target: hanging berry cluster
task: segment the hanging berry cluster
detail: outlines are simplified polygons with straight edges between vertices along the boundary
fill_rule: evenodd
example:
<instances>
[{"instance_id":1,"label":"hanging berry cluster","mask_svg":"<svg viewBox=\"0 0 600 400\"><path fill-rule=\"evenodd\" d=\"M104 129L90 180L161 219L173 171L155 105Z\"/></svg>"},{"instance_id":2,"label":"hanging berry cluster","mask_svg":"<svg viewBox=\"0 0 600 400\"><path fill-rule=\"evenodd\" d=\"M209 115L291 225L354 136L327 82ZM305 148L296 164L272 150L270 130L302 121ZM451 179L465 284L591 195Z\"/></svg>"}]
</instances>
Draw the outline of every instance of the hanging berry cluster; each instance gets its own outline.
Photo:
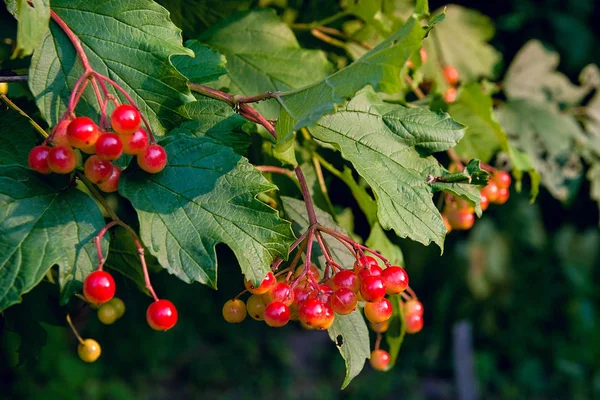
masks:
<instances>
[{"instance_id":1,"label":"hanging berry cluster","mask_svg":"<svg viewBox=\"0 0 600 400\"><path fill-rule=\"evenodd\" d=\"M447 231L458 230L468 230L474 225L475 219L474 209L467 201L447 194L444 210L442 214ZM504 204L508 201L510 194L511 176L507 172L493 169L487 165L490 175L489 183L480 191L481 198L480 205L484 212L489 206L489 204Z\"/></svg>"},{"instance_id":2,"label":"hanging berry cluster","mask_svg":"<svg viewBox=\"0 0 600 400\"><path fill-rule=\"evenodd\" d=\"M337 315L348 315L360 305L373 330L380 335L387 330L388 322L393 312L392 304L386 296L400 295L405 312L405 328L407 333L417 333L423 328L423 307L410 287L408 275L404 268L391 265L389 261L375 251L357 243L350 238L320 225L313 225L291 248L299 246L299 250L288 267L276 273L269 272L258 287L244 279L246 290L224 304L222 311L224 319L231 323L241 323L248 314L255 320L262 321L272 327L283 327L291 320L296 320L307 329L325 330L331 327ZM355 257L354 265L348 268L343 268L332 259L328 246L322 237L322 233L326 233L343 243ZM316 238L326 260L326 267L323 276L317 267L309 262L313 238ZM389 354L379 348L380 336L376 343L371 363L375 369L385 370L389 362ZM296 266L306 246L306 262L296 269ZM251 294L245 303L239 297L246 292ZM380 259L385 267L381 268L377 260L364 252L372 254ZM273 271L278 269L280 260L273 265ZM387 358L387 362L375 361L383 358Z\"/></svg>"}]
</instances>

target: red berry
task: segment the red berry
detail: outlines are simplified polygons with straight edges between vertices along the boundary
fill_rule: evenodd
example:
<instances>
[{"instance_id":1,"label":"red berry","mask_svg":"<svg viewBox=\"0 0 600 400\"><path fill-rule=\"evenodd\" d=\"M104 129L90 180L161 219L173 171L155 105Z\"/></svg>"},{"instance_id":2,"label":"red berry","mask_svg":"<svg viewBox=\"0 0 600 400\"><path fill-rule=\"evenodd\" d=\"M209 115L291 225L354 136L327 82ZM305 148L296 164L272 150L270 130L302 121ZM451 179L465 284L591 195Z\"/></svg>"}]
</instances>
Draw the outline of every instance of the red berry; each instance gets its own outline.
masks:
<instances>
[{"instance_id":1,"label":"red berry","mask_svg":"<svg viewBox=\"0 0 600 400\"><path fill-rule=\"evenodd\" d=\"M87 178L93 183L97 184L105 181L109 179L112 174L113 170L113 166L110 161L105 160L101 160L98 156L92 154L86 161L84 165L84 171Z\"/></svg>"},{"instance_id":2,"label":"red berry","mask_svg":"<svg viewBox=\"0 0 600 400\"><path fill-rule=\"evenodd\" d=\"M40 145L33 148L30 152L28 158L28 163L30 168L34 170L43 174L48 174L52 171L48 165L48 157L51 150L49 146L44 145Z\"/></svg>"},{"instance_id":3,"label":"red berry","mask_svg":"<svg viewBox=\"0 0 600 400\"><path fill-rule=\"evenodd\" d=\"M324 304L324 314L323 318L321 322L315 326L316 329L323 330L329 329L333 323L335 319L335 314L333 308L327 304Z\"/></svg>"},{"instance_id":4,"label":"red berry","mask_svg":"<svg viewBox=\"0 0 600 400\"><path fill-rule=\"evenodd\" d=\"M446 228L446 233L448 233L452 231L452 226L449 222L448 216L444 213L443 215L442 213L443 222Z\"/></svg>"},{"instance_id":5,"label":"red berry","mask_svg":"<svg viewBox=\"0 0 600 400\"><path fill-rule=\"evenodd\" d=\"M122 104L114 110L111 116L111 125L116 133L123 135L130 135L137 131L140 126L141 118L139 111L133 106L126 104Z\"/></svg>"},{"instance_id":6,"label":"red berry","mask_svg":"<svg viewBox=\"0 0 600 400\"><path fill-rule=\"evenodd\" d=\"M458 70L454 67L449 65L446 65L443 70L444 76L449 85L455 85L458 83L459 79L459 74Z\"/></svg>"},{"instance_id":7,"label":"red berry","mask_svg":"<svg viewBox=\"0 0 600 400\"><path fill-rule=\"evenodd\" d=\"M377 265L371 265L371 266L361 269L357 274L359 281L360 282L369 276L381 276L383 269Z\"/></svg>"},{"instance_id":8,"label":"red berry","mask_svg":"<svg viewBox=\"0 0 600 400\"><path fill-rule=\"evenodd\" d=\"M390 360L390 356L388 352L384 350L379 349L371 352L370 361L371 366L376 370L381 371L385 371L389 364Z\"/></svg>"},{"instance_id":9,"label":"red berry","mask_svg":"<svg viewBox=\"0 0 600 400\"><path fill-rule=\"evenodd\" d=\"M498 197L498 187L496 183L490 180L487 186L482 189L481 190L481 194L485 196L486 196L490 203L496 203L496 201Z\"/></svg>"},{"instance_id":10,"label":"red berry","mask_svg":"<svg viewBox=\"0 0 600 400\"><path fill-rule=\"evenodd\" d=\"M118 186L122 170L116 165L112 165L112 171L110 177L105 181L97 184L98 188L104 192L109 193L118 191Z\"/></svg>"},{"instance_id":11,"label":"red berry","mask_svg":"<svg viewBox=\"0 0 600 400\"><path fill-rule=\"evenodd\" d=\"M266 306L263 299L261 295L251 295L247 301L247 311L253 319L260 321L264 320L264 310Z\"/></svg>"},{"instance_id":12,"label":"red berry","mask_svg":"<svg viewBox=\"0 0 600 400\"><path fill-rule=\"evenodd\" d=\"M370 326L373 331L379 333L383 333L387 331L389 326L389 319L379 323L374 323L369 321Z\"/></svg>"},{"instance_id":13,"label":"red berry","mask_svg":"<svg viewBox=\"0 0 600 400\"><path fill-rule=\"evenodd\" d=\"M424 309L423 304L419 301L415 299L407 301L404 305L404 314L407 315L416 314L421 316L423 315Z\"/></svg>"},{"instance_id":14,"label":"red berry","mask_svg":"<svg viewBox=\"0 0 600 400\"><path fill-rule=\"evenodd\" d=\"M272 272L268 272L266 276L258 287L256 287L248 280L244 279L244 284L246 288L250 293L254 294L258 294L258 295L267 293L277 282L275 277Z\"/></svg>"},{"instance_id":15,"label":"red berry","mask_svg":"<svg viewBox=\"0 0 600 400\"><path fill-rule=\"evenodd\" d=\"M450 87L445 90L443 94L443 101L449 104L455 102L457 98L457 89L453 87Z\"/></svg>"},{"instance_id":16,"label":"red berry","mask_svg":"<svg viewBox=\"0 0 600 400\"><path fill-rule=\"evenodd\" d=\"M301 281L308 279L308 275L310 274L314 279L318 281L320 278L320 271L316 265L311 263L308 273L304 275ZM305 265L297 268L294 274L295 279L296 278L303 274L305 269Z\"/></svg>"},{"instance_id":17,"label":"red berry","mask_svg":"<svg viewBox=\"0 0 600 400\"><path fill-rule=\"evenodd\" d=\"M473 225L475 221L475 215L471 212L464 210L451 210L448 214L448 220L453 229L460 230L466 230L470 229Z\"/></svg>"},{"instance_id":18,"label":"red berry","mask_svg":"<svg viewBox=\"0 0 600 400\"><path fill-rule=\"evenodd\" d=\"M107 302L113 298L115 293L116 287L113 277L107 272L100 269L89 274L84 281L83 288L83 292L86 299L93 304L102 304Z\"/></svg>"},{"instance_id":19,"label":"red berry","mask_svg":"<svg viewBox=\"0 0 600 400\"><path fill-rule=\"evenodd\" d=\"M417 333L421 331L423 327L423 319L421 315L414 313L416 314L408 314L405 318L406 328L406 332L410 334L412 334Z\"/></svg>"},{"instance_id":20,"label":"red berry","mask_svg":"<svg viewBox=\"0 0 600 400\"><path fill-rule=\"evenodd\" d=\"M380 323L390 319L392 315L392 304L385 297L375 302L369 302L365 303L364 309L365 317L370 321L374 323Z\"/></svg>"},{"instance_id":21,"label":"red berry","mask_svg":"<svg viewBox=\"0 0 600 400\"><path fill-rule=\"evenodd\" d=\"M95 152L98 157L103 160L116 160L120 157L123 152L123 144L120 138L117 134L113 133L106 133L101 135L96 142L95 147Z\"/></svg>"},{"instance_id":22,"label":"red berry","mask_svg":"<svg viewBox=\"0 0 600 400\"><path fill-rule=\"evenodd\" d=\"M333 289L327 285L319 285L319 290L316 294L316 298L324 304L328 304L330 300L334 293Z\"/></svg>"},{"instance_id":23,"label":"red berry","mask_svg":"<svg viewBox=\"0 0 600 400\"><path fill-rule=\"evenodd\" d=\"M71 172L75 169L77 162L77 157L74 150L68 146L58 146L51 149L48 155L47 159L48 165L53 172L61 174L66 174Z\"/></svg>"},{"instance_id":24,"label":"red berry","mask_svg":"<svg viewBox=\"0 0 600 400\"><path fill-rule=\"evenodd\" d=\"M303 323L311 327L316 327L322 324L326 316L326 312L325 305L318 300L313 298L309 298L302 303L299 308L298 311L299 320Z\"/></svg>"},{"instance_id":25,"label":"red berry","mask_svg":"<svg viewBox=\"0 0 600 400\"><path fill-rule=\"evenodd\" d=\"M334 311L338 314L342 315L346 315L352 312L356 308L358 301L357 297L354 291L346 287L342 287L337 289L331 298L331 305Z\"/></svg>"},{"instance_id":26,"label":"red berry","mask_svg":"<svg viewBox=\"0 0 600 400\"><path fill-rule=\"evenodd\" d=\"M291 289L289 285L285 283L281 282L282 283L276 283L265 295L267 298L269 303L272 302L277 301L281 302L287 306L291 305L294 299L294 293L289 289Z\"/></svg>"},{"instance_id":27,"label":"red berry","mask_svg":"<svg viewBox=\"0 0 600 400\"><path fill-rule=\"evenodd\" d=\"M157 144L153 144L148 146L145 150L137 155L137 162L141 169L149 173L157 173L163 170L166 165L167 161L167 155L163 147Z\"/></svg>"},{"instance_id":28,"label":"red berry","mask_svg":"<svg viewBox=\"0 0 600 400\"><path fill-rule=\"evenodd\" d=\"M308 287L296 286L293 291L294 300L294 304L298 305L298 306L309 298L313 292L312 288Z\"/></svg>"},{"instance_id":29,"label":"red berry","mask_svg":"<svg viewBox=\"0 0 600 400\"><path fill-rule=\"evenodd\" d=\"M77 117L68 125L67 132L67 136L71 146L77 148L87 148L94 146L100 134L98 126L88 117Z\"/></svg>"},{"instance_id":30,"label":"red berry","mask_svg":"<svg viewBox=\"0 0 600 400\"><path fill-rule=\"evenodd\" d=\"M135 155L139 154L147 148L149 144L149 140L147 132L143 128L139 128L138 130L131 135L122 137L123 149L124 153L130 155Z\"/></svg>"},{"instance_id":31,"label":"red berry","mask_svg":"<svg viewBox=\"0 0 600 400\"><path fill-rule=\"evenodd\" d=\"M332 284L334 289L347 288L351 290L356 293L360 289L360 284L358 276L351 270L342 270L333 276L332 280Z\"/></svg>"},{"instance_id":32,"label":"red berry","mask_svg":"<svg viewBox=\"0 0 600 400\"><path fill-rule=\"evenodd\" d=\"M367 276L361 283L360 292L365 301L370 302L378 301L385 296L386 292L386 288L385 284L383 280L380 276Z\"/></svg>"},{"instance_id":33,"label":"red berry","mask_svg":"<svg viewBox=\"0 0 600 400\"><path fill-rule=\"evenodd\" d=\"M71 121L70 119L63 120L55 127L51 141L54 146L58 146L63 145L70 146L70 145L67 133L68 126L70 125Z\"/></svg>"},{"instance_id":34,"label":"red berry","mask_svg":"<svg viewBox=\"0 0 600 400\"><path fill-rule=\"evenodd\" d=\"M481 209L484 211L488 208L490 203L488 198L484 194L480 194L481 199L480 202Z\"/></svg>"},{"instance_id":35,"label":"red berry","mask_svg":"<svg viewBox=\"0 0 600 400\"><path fill-rule=\"evenodd\" d=\"M372 257L368 256L363 256L358 258L354 265L354 273L358 273L361 269L370 267L371 266L378 266L377 260Z\"/></svg>"},{"instance_id":36,"label":"red berry","mask_svg":"<svg viewBox=\"0 0 600 400\"><path fill-rule=\"evenodd\" d=\"M287 324L290 318L290 311L288 306L283 303L279 301L274 301L269 303L264 310L264 319L267 324L272 327L281 327Z\"/></svg>"},{"instance_id":37,"label":"red berry","mask_svg":"<svg viewBox=\"0 0 600 400\"><path fill-rule=\"evenodd\" d=\"M227 301L224 305L222 309L222 313L225 320L230 323L241 323L245 318L247 314L246 305L242 300L236 299L232 299Z\"/></svg>"},{"instance_id":38,"label":"red berry","mask_svg":"<svg viewBox=\"0 0 600 400\"><path fill-rule=\"evenodd\" d=\"M409 281L407 272L402 268L397 266L393 266L385 269L382 273L382 277L384 281L386 286L387 294L392 295L399 294L405 290L408 286Z\"/></svg>"},{"instance_id":39,"label":"red berry","mask_svg":"<svg viewBox=\"0 0 600 400\"><path fill-rule=\"evenodd\" d=\"M172 328L177 323L178 317L178 311L170 300L161 299L152 303L148 308L146 314L146 318L149 325L152 329L159 331L166 331Z\"/></svg>"},{"instance_id":40,"label":"red berry","mask_svg":"<svg viewBox=\"0 0 600 400\"><path fill-rule=\"evenodd\" d=\"M509 189L505 188L500 188L498 191L498 195L495 203L498 204L505 204L509 198L510 196L510 194Z\"/></svg>"},{"instance_id":41,"label":"red berry","mask_svg":"<svg viewBox=\"0 0 600 400\"><path fill-rule=\"evenodd\" d=\"M492 179L494 180L498 187L500 189L504 188L507 189L510 187L511 181L512 181L511 176L508 172L504 171L496 171L493 175Z\"/></svg>"}]
</instances>

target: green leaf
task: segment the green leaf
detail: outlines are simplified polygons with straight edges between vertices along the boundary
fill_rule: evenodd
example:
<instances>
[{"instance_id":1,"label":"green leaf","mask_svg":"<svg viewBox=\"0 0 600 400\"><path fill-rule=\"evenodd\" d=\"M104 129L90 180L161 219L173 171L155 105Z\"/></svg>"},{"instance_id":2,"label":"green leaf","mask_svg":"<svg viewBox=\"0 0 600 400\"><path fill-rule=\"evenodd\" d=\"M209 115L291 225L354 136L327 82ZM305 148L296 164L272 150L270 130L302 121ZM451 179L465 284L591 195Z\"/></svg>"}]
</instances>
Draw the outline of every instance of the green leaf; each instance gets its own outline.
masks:
<instances>
[{"instance_id":1,"label":"green leaf","mask_svg":"<svg viewBox=\"0 0 600 400\"><path fill-rule=\"evenodd\" d=\"M293 130L297 130L303 127L314 125L320 117L333 112L336 105L342 103L367 85L371 85L375 90L392 93L400 89L403 85L401 70L412 53L419 50L423 38L427 31L412 17L403 27L384 41L353 63L320 81L300 89L281 93L278 100L282 106L280 120L292 119L293 123L286 123L284 127L277 125L278 143L281 146L293 140Z\"/></svg>"},{"instance_id":2,"label":"green leaf","mask_svg":"<svg viewBox=\"0 0 600 400\"><path fill-rule=\"evenodd\" d=\"M0 126L0 165L20 165L26 167L28 166L28 156L29 152L37 143L36 134L28 119L16 112L2 108L0 111L0 119L2 123Z\"/></svg>"},{"instance_id":3,"label":"green leaf","mask_svg":"<svg viewBox=\"0 0 600 400\"><path fill-rule=\"evenodd\" d=\"M181 31L170 22L167 11L156 3L144 0L134 0L122 2L106 0L90 1L52 0L52 8L66 23L79 38L93 68L117 82L129 93L149 122L154 132L160 136L182 118L175 111L182 104L194 100L186 84L187 80L170 64L170 58L175 55L187 55L192 53L181 45ZM83 71L81 63L77 57L72 44L56 23L51 22L50 27L41 43L35 51L30 66L29 85L40 111L51 126L55 125L66 109L71 90ZM98 114L98 107L92 88L88 85L84 97L85 102L78 108L78 112L90 115Z\"/></svg>"},{"instance_id":4,"label":"green leaf","mask_svg":"<svg viewBox=\"0 0 600 400\"><path fill-rule=\"evenodd\" d=\"M170 160L162 172L151 175L131 166L124 172L120 184L120 193L130 200L138 213L141 237L143 241L162 266L182 280L189 283L197 281L215 288L217 283L217 262L215 248L217 243L225 243L234 251L244 274L251 281L259 283L269 270L269 266L275 257L287 258L288 249L294 239L289 223L279 218L276 211L255 198L258 194L275 189L246 159L237 154L230 148L209 138L182 135L168 137L161 142Z\"/></svg>"},{"instance_id":5,"label":"green leaf","mask_svg":"<svg viewBox=\"0 0 600 400\"><path fill-rule=\"evenodd\" d=\"M540 103L524 99L506 102L503 107L498 109L498 117L502 126L506 130L515 146L526 154L541 177L542 182L555 198L567 202L575 195L580 176L583 172L580 156L573 151L575 143L587 143L587 139L576 120L571 116L557 112L547 103Z\"/></svg>"},{"instance_id":6,"label":"green leaf","mask_svg":"<svg viewBox=\"0 0 600 400\"><path fill-rule=\"evenodd\" d=\"M404 260L402 251L399 246L398 246L391 241L379 223L376 223L371 226L371 230L369 236L364 244L370 248L377 251L384 256L394 265L404 265Z\"/></svg>"},{"instance_id":7,"label":"green leaf","mask_svg":"<svg viewBox=\"0 0 600 400\"><path fill-rule=\"evenodd\" d=\"M368 330L363 317L358 309L347 315L337 315L332 326L328 330L329 337L336 345L345 361L346 367L346 375L343 383L341 389L346 388L353 378L357 376L362 371L366 359L370 358L370 346Z\"/></svg>"},{"instance_id":8,"label":"green leaf","mask_svg":"<svg viewBox=\"0 0 600 400\"><path fill-rule=\"evenodd\" d=\"M441 66L448 65L454 66L458 70L461 82L470 82L482 77L495 78L494 66L502 60L502 55L493 47L487 43L495 34L495 28L490 18L474 10L451 4L445 7L446 15L444 21L437 26L423 43L428 55L428 61L423 65L422 69L427 79L432 79L443 89L447 87ZM442 8L433 14L442 13Z\"/></svg>"},{"instance_id":9,"label":"green leaf","mask_svg":"<svg viewBox=\"0 0 600 400\"><path fill-rule=\"evenodd\" d=\"M310 225L308 219L305 202L293 198L281 196L285 212L285 217L292 222L292 228L298 237L305 232ZM323 237L324 241L329 248L333 259L338 264L349 268L354 265L355 259L345 246L338 241L327 234L323 233ZM320 224L337 232L348 235L340 226L335 223L330 215L320 209L315 208L317 218ZM326 267L325 258L316 240L313 242L312 257L313 261L323 269Z\"/></svg>"},{"instance_id":10,"label":"green leaf","mask_svg":"<svg viewBox=\"0 0 600 400\"><path fill-rule=\"evenodd\" d=\"M402 302L399 295L390 296L389 299L392 304L393 312L392 316L389 321L388 331L384 334L389 347L390 363L387 369L391 369L395 364L398 358L398 355L405 336L405 326Z\"/></svg>"},{"instance_id":11,"label":"green leaf","mask_svg":"<svg viewBox=\"0 0 600 400\"><path fill-rule=\"evenodd\" d=\"M430 185L437 191L442 190L467 200L475 209L477 215L481 217L482 211L480 205L481 198L480 189L488 184L489 177L489 173L481 169L479 160L471 160L461 172L453 173L443 173L441 177L430 177L435 180Z\"/></svg>"},{"instance_id":12,"label":"green leaf","mask_svg":"<svg viewBox=\"0 0 600 400\"><path fill-rule=\"evenodd\" d=\"M302 49L291 29L281 21L274 10L264 9L238 13L213 26L200 36L199 40L217 50L226 57L228 73L219 80L218 85L227 87L232 94L251 95L269 91L283 91L304 86L325 77L332 69L323 51ZM256 108L266 117L272 119L277 118L280 108L275 101L257 103Z\"/></svg>"},{"instance_id":13,"label":"green leaf","mask_svg":"<svg viewBox=\"0 0 600 400\"><path fill-rule=\"evenodd\" d=\"M172 59L173 65L190 81L194 83L200 84L213 81L217 79L221 76L227 73L226 64L226 60L224 56L195 40L189 40L184 44L187 48L193 51L195 57L185 56L174 56Z\"/></svg>"},{"instance_id":14,"label":"green leaf","mask_svg":"<svg viewBox=\"0 0 600 400\"><path fill-rule=\"evenodd\" d=\"M558 103L576 104L584 98L594 87L594 81L598 82L598 71L596 66L589 66L581 75L582 85L578 86L571 83L568 77L556 70L560 61L559 54L545 49L542 43L536 40L530 40L518 52L507 71L503 84L503 89L509 99L528 99L539 102L552 101Z\"/></svg>"},{"instance_id":15,"label":"green leaf","mask_svg":"<svg viewBox=\"0 0 600 400\"><path fill-rule=\"evenodd\" d=\"M95 202L87 195L74 188L63 190L69 183L69 178L54 179L43 176L19 166L0 166L0 311L20 301L22 295L37 285L52 266L58 264L59 268L59 283L63 291L70 293L69 285L82 283L85 277L97 266L98 258L92 239L104 225L104 220ZM106 251L108 241L104 241L103 246Z\"/></svg>"},{"instance_id":16,"label":"green leaf","mask_svg":"<svg viewBox=\"0 0 600 400\"><path fill-rule=\"evenodd\" d=\"M445 228L440 214L432 201L433 187L427 183L428 175L442 175L443 169L435 159L429 155L437 151L443 151L455 145L463 135L463 126L455 122L446 114L438 114L422 109L415 109L384 103L372 90L364 90L344 107L334 114L323 118L310 131L317 140L330 144L341 151L343 157L352 162L358 173L364 178L374 191L378 206L378 219L384 229L394 229L399 236L406 237L428 245L432 240L442 248L445 235Z\"/></svg>"},{"instance_id":17,"label":"green leaf","mask_svg":"<svg viewBox=\"0 0 600 400\"><path fill-rule=\"evenodd\" d=\"M17 43L11 58L23 57L31 55L42 39L47 31L50 18L50 9L49 0L8 0L6 3L8 9L18 21L17 34Z\"/></svg>"}]
</instances>

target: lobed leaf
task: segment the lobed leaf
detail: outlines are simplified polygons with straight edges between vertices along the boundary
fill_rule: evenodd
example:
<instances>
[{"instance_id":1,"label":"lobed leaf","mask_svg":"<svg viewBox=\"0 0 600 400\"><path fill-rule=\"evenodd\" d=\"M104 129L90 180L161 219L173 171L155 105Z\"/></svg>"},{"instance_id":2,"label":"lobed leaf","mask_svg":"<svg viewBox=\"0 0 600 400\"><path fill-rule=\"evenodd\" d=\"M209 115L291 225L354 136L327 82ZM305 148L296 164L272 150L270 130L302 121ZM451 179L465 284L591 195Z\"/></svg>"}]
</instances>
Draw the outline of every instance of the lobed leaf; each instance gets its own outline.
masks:
<instances>
[{"instance_id":1,"label":"lobed leaf","mask_svg":"<svg viewBox=\"0 0 600 400\"><path fill-rule=\"evenodd\" d=\"M194 53L194 57L186 56L174 56L172 59L173 65L190 81L194 83L200 84L213 81L217 79L221 76L227 73L226 64L226 60L224 56L195 40L188 40L184 45Z\"/></svg>"}]
</instances>

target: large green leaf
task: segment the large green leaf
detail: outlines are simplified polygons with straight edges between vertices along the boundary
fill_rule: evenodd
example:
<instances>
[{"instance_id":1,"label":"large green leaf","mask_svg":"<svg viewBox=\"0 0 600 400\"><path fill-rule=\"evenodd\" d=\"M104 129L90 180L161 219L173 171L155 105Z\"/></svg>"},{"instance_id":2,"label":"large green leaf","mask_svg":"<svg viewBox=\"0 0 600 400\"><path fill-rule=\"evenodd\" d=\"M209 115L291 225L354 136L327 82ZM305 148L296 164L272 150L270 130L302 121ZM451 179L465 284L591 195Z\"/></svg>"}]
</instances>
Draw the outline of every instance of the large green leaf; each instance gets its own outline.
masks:
<instances>
[{"instance_id":1,"label":"large green leaf","mask_svg":"<svg viewBox=\"0 0 600 400\"><path fill-rule=\"evenodd\" d=\"M422 67L426 77L435 80L443 89L447 86L442 70L443 65L453 65L459 72L461 81L470 82L482 77L496 77L494 67L503 58L500 53L487 43L494 35L495 29L491 19L475 10L455 5L449 5L445 7L446 17L444 21L437 26L423 43L428 55L428 60Z\"/></svg>"},{"instance_id":2,"label":"large green leaf","mask_svg":"<svg viewBox=\"0 0 600 400\"><path fill-rule=\"evenodd\" d=\"M392 304L393 313L389 321L388 331L384 334L389 347L390 363L388 368L392 368L398 360L398 355L404 339L406 331L406 326L404 320L403 303L398 294L394 296L390 296L389 299Z\"/></svg>"},{"instance_id":3,"label":"large green leaf","mask_svg":"<svg viewBox=\"0 0 600 400\"><path fill-rule=\"evenodd\" d=\"M152 1L146 0L116 1L104 0L92 1L52 0L52 8L68 25L79 38L93 68L117 82L128 92L149 121L155 133L161 135L180 118L175 110L182 104L193 100L185 79L170 63L172 55L191 55L191 51L182 46L180 30L171 23L166 10ZM40 45L35 51L31 63L29 79L29 86L42 113L50 125L54 125L65 111L70 93L83 70L81 63L77 58L72 44L57 24L51 21L50 27ZM78 111L91 114L97 111L97 102L94 98L92 88L88 87L84 96L89 106L82 105Z\"/></svg>"},{"instance_id":4,"label":"large green leaf","mask_svg":"<svg viewBox=\"0 0 600 400\"><path fill-rule=\"evenodd\" d=\"M227 73L226 66L226 60L224 56L195 40L190 40L185 43L185 46L194 52L194 57L186 56L175 56L172 60L175 67L192 82L199 84L213 81L217 79L221 76Z\"/></svg>"},{"instance_id":5,"label":"large green leaf","mask_svg":"<svg viewBox=\"0 0 600 400\"><path fill-rule=\"evenodd\" d=\"M438 114L422 109L415 109L384 103L371 89L362 92L337 113L322 118L310 131L316 139L332 145L341 151L343 157L352 162L357 171L373 189L377 200L379 221L384 229L394 229L399 236L407 237L425 244L433 241L442 247L446 231L440 214L431 200L434 189L427 181L428 174L440 176L445 171L430 154L437 151L443 151L455 145L463 135L463 126L455 122L446 114Z\"/></svg>"},{"instance_id":6,"label":"large green leaf","mask_svg":"<svg viewBox=\"0 0 600 400\"><path fill-rule=\"evenodd\" d=\"M327 330L330 338L336 345L345 361L346 367L346 375L341 388L346 388L353 378L357 376L362 371L366 359L370 358L370 346L368 330L363 317L359 309L355 309L352 313L344 316L340 315L336 315L333 325Z\"/></svg>"},{"instance_id":7,"label":"large green leaf","mask_svg":"<svg viewBox=\"0 0 600 400\"><path fill-rule=\"evenodd\" d=\"M49 0L9 0L5 2L8 10L18 19L17 38L17 42L12 57L23 57L31 55L44 36L48 28L50 17L50 9Z\"/></svg>"},{"instance_id":8,"label":"large green leaf","mask_svg":"<svg viewBox=\"0 0 600 400\"><path fill-rule=\"evenodd\" d=\"M269 91L283 91L304 86L323 78L331 71L331 65L322 51L302 49L292 31L277 15L273 10L255 10L236 14L209 29L198 39L203 43L207 44L222 53L227 59L228 74L220 79L218 84L227 87L231 94L251 95ZM264 102L257 105L257 109L268 118L278 118L279 106L274 102Z\"/></svg>"},{"instance_id":9,"label":"large green leaf","mask_svg":"<svg viewBox=\"0 0 600 400\"><path fill-rule=\"evenodd\" d=\"M29 152L36 144L36 134L28 119L16 112L4 109L0 111L0 119L2 123L0 126L0 165L17 165L28 166L28 156Z\"/></svg>"},{"instance_id":10,"label":"large green leaf","mask_svg":"<svg viewBox=\"0 0 600 400\"><path fill-rule=\"evenodd\" d=\"M548 103L541 103L529 100L521 99L507 102L504 106L498 109L498 117L501 124L508 134L515 146L527 155L541 176L541 180L545 187L558 199L562 201L569 201L575 193L583 170L580 157L574 150L576 144L587 144L588 141L577 121L569 115L559 113Z\"/></svg>"},{"instance_id":11,"label":"large green leaf","mask_svg":"<svg viewBox=\"0 0 600 400\"><path fill-rule=\"evenodd\" d=\"M300 89L282 93L278 98L282 106L280 120L286 122L277 124L278 146L281 152L293 145L293 131L303 127L315 124L320 117L334 111L336 105L342 103L367 85L384 92L393 92L399 90L402 86L401 70L412 53L418 50L421 45L421 41L427 32L416 19L411 18L401 29L350 65L320 81Z\"/></svg>"},{"instance_id":12,"label":"large green leaf","mask_svg":"<svg viewBox=\"0 0 600 400\"><path fill-rule=\"evenodd\" d=\"M81 285L84 279L97 265L98 260L95 246L92 242L93 237L104 225L104 220L100 211L95 202L87 195L74 188L63 190L68 184L70 180L49 178L19 166L0 166L0 310L19 302L22 295L37 285L52 266L58 264L59 268L59 282L63 291L71 293L73 285ZM109 246L106 240L103 244L105 250Z\"/></svg>"},{"instance_id":13,"label":"large green leaf","mask_svg":"<svg viewBox=\"0 0 600 400\"><path fill-rule=\"evenodd\" d=\"M120 186L120 193L131 201L139 216L141 237L151 253L157 257L160 264L170 272L187 283L197 281L215 288L217 283L217 262L215 248L217 243L225 243L231 248L239 260L242 271L249 280L258 283L263 279L275 257L286 258L289 246L294 239L289 223L279 218L276 211L254 198L260 193L274 189L246 159L237 154L230 148L209 138L181 135L168 137L162 141L170 161L161 173L150 175L133 166L124 172Z\"/></svg>"}]
</instances>

